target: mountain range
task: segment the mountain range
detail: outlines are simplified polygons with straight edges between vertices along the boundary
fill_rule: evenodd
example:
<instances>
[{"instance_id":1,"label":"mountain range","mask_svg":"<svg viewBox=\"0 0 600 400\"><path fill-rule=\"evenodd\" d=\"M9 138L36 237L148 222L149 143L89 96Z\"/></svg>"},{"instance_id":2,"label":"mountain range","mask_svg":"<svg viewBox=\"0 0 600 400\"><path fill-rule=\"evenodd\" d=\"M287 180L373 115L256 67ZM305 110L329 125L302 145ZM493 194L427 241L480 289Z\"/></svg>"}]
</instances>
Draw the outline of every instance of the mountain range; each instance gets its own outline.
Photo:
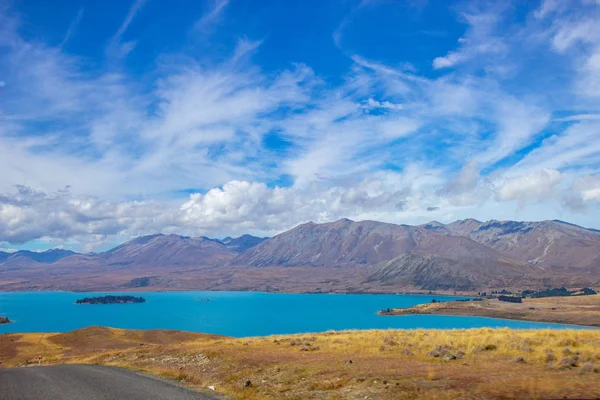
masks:
<instances>
[{"instance_id":1,"label":"mountain range","mask_svg":"<svg viewBox=\"0 0 600 400\"><path fill-rule=\"evenodd\" d=\"M41 252L0 253L0 290L187 290L254 290L304 292L391 292L422 290L449 290L470 291L499 288L520 289L562 286L598 286L600 282L600 231L585 228L558 220L537 222L460 220L446 225L437 221L415 226L343 219L338 221L320 224L309 222L270 238L262 238L246 235L236 238L217 239L159 234L139 237L100 254L81 254L58 249Z\"/></svg>"}]
</instances>

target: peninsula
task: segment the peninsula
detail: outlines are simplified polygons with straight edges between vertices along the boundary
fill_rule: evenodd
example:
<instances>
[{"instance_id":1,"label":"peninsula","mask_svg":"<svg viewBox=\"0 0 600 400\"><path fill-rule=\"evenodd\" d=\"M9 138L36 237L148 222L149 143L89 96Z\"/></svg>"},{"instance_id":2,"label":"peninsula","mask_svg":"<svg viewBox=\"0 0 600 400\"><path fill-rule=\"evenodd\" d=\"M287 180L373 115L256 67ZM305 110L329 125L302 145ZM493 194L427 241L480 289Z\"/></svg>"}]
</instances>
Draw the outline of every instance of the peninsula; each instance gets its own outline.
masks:
<instances>
[{"instance_id":1,"label":"peninsula","mask_svg":"<svg viewBox=\"0 0 600 400\"><path fill-rule=\"evenodd\" d=\"M391 316L421 314L431 314L461 316L475 316L565 324L600 327L600 294L584 296L570 296L535 298L523 298L521 303L504 301L496 299L486 299L479 301L441 301L418 305L407 308L393 308L381 311L379 315Z\"/></svg>"},{"instance_id":2,"label":"peninsula","mask_svg":"<svg viewBox=\"0 0 600 400\"><path fill-rule=\"evenodd\" d=\"M106 296L78 299L75 304L121 304L142 303L146 301L144 297L137 297L125 295L123 296L108 295Z\"/></svg>"},{"instance_id":3,"label":"peninsula","mask_svg":"<svg viewBox=\"0 0 600 400\"><path fill-rule=\"evenodd\" d=\"M10 323L12 322L8 319L10 318L0 316L0 324L5 324Z\"/></svg>"}]
</instances>

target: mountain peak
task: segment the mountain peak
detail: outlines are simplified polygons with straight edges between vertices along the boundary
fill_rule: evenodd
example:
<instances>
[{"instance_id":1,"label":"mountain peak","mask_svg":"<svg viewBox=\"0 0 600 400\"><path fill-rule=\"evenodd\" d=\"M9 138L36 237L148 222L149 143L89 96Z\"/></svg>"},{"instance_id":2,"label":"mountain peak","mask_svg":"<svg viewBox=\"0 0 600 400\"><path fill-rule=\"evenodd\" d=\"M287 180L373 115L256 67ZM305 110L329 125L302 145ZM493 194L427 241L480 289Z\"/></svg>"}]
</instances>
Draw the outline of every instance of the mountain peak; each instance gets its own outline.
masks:
<instances>
[{"instance_id":1,"label":"mountain peak","mask_svg":"<svg viewBox=\"0 0 600 400\"><path fill-rule=\"evenodd\" d=\"M483 222L479 220L472 218L468 218L461 220L457 220L456 222L463 224L472 223L482 224Z\"/></svg>"},{"instance_id":2,"label":"mountain peak","mask_svg":"<svg viewBox=\"0 0 600 400\"><path fill-rule=\"evenodd\" d=\"M421 227L428 230L435 231L445 230L446 229L446 225L438 221L433 220L425 224L419 225Z\"/></svg>"},{"instance_id":3,"label":"mountain peak","mask_svg":"<svg viewBox=\"0 0 600 400\"><path fill-rule=\"evenodd\" d=\"M337 226L343 226L354 223L356 221L353 221L347 218L342 218L340 219L335 221L331 223L332 225Z\"/></svg>"},{"instance_id":4,"label":"mountain peak","mask_svg":"<svg viewBox=\"0 0 600 400\"><path fill-rule=\"evenodd\" d=\"M227 237L221 240L216 240L221 244L230 249L237 252L242 252L261 243L268 238L262 238L247 234L244 234L236 238Z\"/></svg>"}]
</instances>

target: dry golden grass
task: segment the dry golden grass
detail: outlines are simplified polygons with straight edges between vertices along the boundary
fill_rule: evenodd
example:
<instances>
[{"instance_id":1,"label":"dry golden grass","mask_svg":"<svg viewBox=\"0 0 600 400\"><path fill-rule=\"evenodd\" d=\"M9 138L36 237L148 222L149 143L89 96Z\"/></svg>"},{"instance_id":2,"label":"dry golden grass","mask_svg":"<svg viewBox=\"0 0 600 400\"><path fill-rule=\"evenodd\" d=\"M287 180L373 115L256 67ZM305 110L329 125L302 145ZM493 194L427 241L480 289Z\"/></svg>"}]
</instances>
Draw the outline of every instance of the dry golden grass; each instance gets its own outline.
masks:
<instances>
[{"instance_id":1,"label":"dry golden grass","mask_svg":"<svg viewBox=\"0 0 600 400\"><path fill-rule=\"evenodd\" d=\"M455 301L421 304L408 308L394 309L385 315L426 314L480 316L498 318L558 323L600 327L600 294L597 295L581 296L538 298L540 299L530 298L523 299L523 303L516 303L502 302L494 299L472 302L465 302Z\"/></svg>"},{"instance_id":2,"label":"dry golden grass","mask_svg":"<svg viewBox=\"0 0 600 400\"><path fill-rule=\"evenodd\" d=\"M463 399L564 398L595 398L600 392L600 331L562 330L517 331L508 329L436 330L384 330L329 332L317 334L274 336L241 339L171 331L133 331L93 327L63 334L0 334L0 359L5 367L17 367L37 362L37 356L42 355L42 364L67 363L91 363L131 368L175 379L199 390L205 390L210 384L222 393L238 399ZM252 381L252 388L243 388L246 380Z\"/></svg>"}]
</instances>

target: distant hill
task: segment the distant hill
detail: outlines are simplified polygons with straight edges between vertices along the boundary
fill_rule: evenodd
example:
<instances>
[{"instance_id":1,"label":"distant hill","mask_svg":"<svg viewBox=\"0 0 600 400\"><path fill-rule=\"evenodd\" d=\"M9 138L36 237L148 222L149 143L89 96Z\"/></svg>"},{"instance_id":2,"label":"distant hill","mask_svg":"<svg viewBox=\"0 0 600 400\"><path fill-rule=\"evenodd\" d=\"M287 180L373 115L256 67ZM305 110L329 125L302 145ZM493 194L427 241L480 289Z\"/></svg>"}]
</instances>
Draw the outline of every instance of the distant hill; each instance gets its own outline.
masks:
<instances>
[{"instance_id":1,"label":"distant hill","mask_svg":"<svg viewBox=\"0 0 600 400\"><path fill-rule=\"evenodd\" d=\"M236 238L227 237L223 239L217 241L222 244L226 247L240 253L261 243L268 238L264 237L258 237L247 234L241 236Z\"/></svg>"},{"instance_id":2,"label":"distant hill","mask_svg":"<svg viewBox=\"0 0 600 400\"><path fill-rule=\"evenodd\" d=\"M57 249L52 249L44 251L38 252L25 250L21 250L16 252L11 253L5 252L0 252L0 263L6 262L10 260L27 259L39 263L47 263L45 264L53 263L63 258L76 254L78 254L74 252L69 250Z\"/></svg>"},{"instance_id":3,"label":"distant hill","mask_svg":"<svg viewBox=\"0 0 600 400\"><path fill-rule=\"evenodd\" d=\"M13 253L6 252L0 251L0 263L1 263L10 257Z\"/></svg>"}]
</instances>

